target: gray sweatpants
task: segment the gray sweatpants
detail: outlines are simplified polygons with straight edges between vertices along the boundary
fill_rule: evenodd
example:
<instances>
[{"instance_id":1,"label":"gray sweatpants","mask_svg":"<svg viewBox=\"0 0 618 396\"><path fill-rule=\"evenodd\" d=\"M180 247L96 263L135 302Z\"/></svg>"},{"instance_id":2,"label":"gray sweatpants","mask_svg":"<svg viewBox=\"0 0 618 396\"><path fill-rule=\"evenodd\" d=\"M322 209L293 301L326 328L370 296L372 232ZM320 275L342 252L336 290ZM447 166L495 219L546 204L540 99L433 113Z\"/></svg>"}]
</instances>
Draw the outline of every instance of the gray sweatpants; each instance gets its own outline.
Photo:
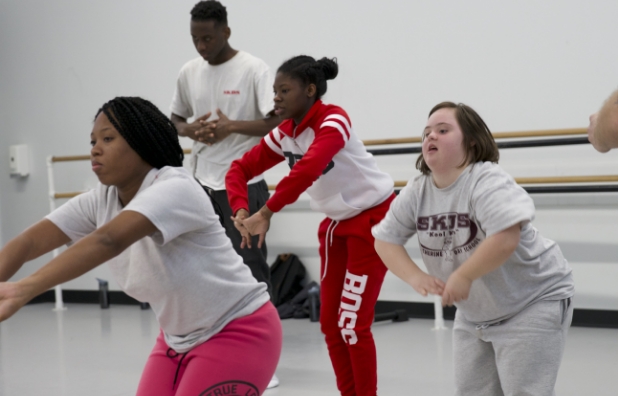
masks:
<instances>
[{"instance_id":1,"label":"gray sweatpants","mask_svg":"<svg viewBox=\"0 0 618 396\"><path fill-rule=\"evenodd\" d=\"M544 300L534 303L513 317L494 325L479 325L466 321L457 311L454 323L453 336L453 347L456 396L555 396L554 388L564 349L567 333L572 319L573 305L570 299L555 301Z\"/></svg>"}]
</instances>

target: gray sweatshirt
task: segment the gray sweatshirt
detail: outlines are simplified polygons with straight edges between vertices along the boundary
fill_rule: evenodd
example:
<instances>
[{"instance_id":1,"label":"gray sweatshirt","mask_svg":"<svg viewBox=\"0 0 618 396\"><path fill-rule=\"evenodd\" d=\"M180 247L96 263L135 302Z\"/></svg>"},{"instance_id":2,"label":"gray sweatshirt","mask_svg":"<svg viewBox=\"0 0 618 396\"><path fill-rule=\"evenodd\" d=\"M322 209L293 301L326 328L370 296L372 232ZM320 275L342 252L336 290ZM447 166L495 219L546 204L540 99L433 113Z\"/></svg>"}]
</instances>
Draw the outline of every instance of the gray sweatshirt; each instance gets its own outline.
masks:
<instances>
[{"instance_id":1,"label":"gray sweatshirt","mask_svg":"<svg viewBox=\"0 0 618 396\"><path fill-rule=\"evenodd\" d=\"M409 238L417 233L423 260L430 274L446 282L449 276L471 256L478 245L488 237L519 223L522 227L519 245L511 256L499 268L473 281L468 299L455 304L459 311L469 322L490 324L512 317L529 305L541 300L559 300L573 296L574 288L571 270L560 249L555 242L542 237L531 223L534 217L534 204L526 191L515 183L514 179L495 164L489 162L469 164L456 181L446 188L436 188L431 176L422 175L412 179L393 202L385 218L371 230L376 239L404 246Z\"/></svg>"}]
</instances>

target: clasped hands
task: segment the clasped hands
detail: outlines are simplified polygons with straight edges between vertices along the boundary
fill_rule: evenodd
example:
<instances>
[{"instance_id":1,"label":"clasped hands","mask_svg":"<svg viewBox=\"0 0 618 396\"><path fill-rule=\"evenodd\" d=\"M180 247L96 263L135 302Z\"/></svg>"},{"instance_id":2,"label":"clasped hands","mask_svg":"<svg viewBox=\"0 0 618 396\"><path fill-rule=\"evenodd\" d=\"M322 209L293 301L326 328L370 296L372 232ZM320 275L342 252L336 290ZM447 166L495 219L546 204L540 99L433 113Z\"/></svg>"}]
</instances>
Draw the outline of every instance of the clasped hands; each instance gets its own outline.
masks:
<instances>
[{"instance_id":1,"label":"clasped hands","mask_svg":"<svg viewBox=\"0 0 618 396\"><path fill-rule=\"evenodd\" d=\"M195 137L198 141L210 146L226 138L232 133L231 128L231 122L227 116L218 109L216 112L219 118L214 120L208 120L211 115L211 111L203 116L196 119L194 124L197 129L195 131Z\"/></svg>"}]
</instances>

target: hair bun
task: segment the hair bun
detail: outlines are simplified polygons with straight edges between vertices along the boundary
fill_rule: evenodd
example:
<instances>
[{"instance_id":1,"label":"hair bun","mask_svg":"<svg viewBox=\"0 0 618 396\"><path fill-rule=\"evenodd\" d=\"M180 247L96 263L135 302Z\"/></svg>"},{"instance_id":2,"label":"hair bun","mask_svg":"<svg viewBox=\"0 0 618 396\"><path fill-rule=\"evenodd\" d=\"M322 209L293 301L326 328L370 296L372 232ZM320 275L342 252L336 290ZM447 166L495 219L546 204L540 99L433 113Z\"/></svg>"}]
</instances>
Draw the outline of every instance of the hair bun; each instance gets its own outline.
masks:
<instances>
[{"instance_id":1,"label":"hair bun","mask_svg":"<svg viewBox=\"0 0 618 396\"><path fill-rule=\"evenodd\" d=\"M331 80L335 78L338 74L338 69L337 58L331 59L324 57L317 61L318 65L322 70L326 79L327 80Z\"/></svg>"}]
</instances>

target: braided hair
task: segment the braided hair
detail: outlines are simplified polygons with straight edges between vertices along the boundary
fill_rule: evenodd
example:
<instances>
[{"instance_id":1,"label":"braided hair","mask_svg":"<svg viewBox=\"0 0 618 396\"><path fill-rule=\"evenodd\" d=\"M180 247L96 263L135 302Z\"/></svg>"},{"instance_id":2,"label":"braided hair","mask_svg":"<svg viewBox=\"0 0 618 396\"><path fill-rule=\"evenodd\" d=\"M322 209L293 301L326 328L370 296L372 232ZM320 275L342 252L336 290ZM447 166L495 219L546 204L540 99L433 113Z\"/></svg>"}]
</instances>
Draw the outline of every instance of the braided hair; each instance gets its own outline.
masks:
<instances>
[{"instance_id":1,"label":"braided hair","mask_svg":"<svg viewBox=\"0 0 618 396\"><path fill-rule=\"evenodd\" d=\"M210 0L206 1L201 1L195 4L193 8L190 13L191 15L191 20L200 21L215 20L217 24L222 24L227 25L227 14L226 7L219 2L215 0Z\"/></svg>"},{"instance_id":2,"label":"braided hair","mask_svg":"<svg viewBox=\"0 0 618 396\"><path fill-rule=\"evenodd\" d=\"M304 85L313 84L316 86L316 100L319 100L327 90L327 85L326 81L334 79L338 74L338 66L336 58L329 59L325 57L316 61L312 56L300 55L289 59L280 66L277 71L288 75L293 78L301 81Z\"/></svg>"},{"instance_id":3,"label":"braided hair","mask_svg":"<svg viewBox=\"0 0 618 396\"><path fill-rule=\"evenodd\" d=\"M157 169L166 166L181 167L184 157L184 153L179 143L177 131L173 123L153 104L147 100L137 97L116 97L103 105L97 112L95 120L102 111L133 150L146 162Z\"/></svg>"}]
</instances>

